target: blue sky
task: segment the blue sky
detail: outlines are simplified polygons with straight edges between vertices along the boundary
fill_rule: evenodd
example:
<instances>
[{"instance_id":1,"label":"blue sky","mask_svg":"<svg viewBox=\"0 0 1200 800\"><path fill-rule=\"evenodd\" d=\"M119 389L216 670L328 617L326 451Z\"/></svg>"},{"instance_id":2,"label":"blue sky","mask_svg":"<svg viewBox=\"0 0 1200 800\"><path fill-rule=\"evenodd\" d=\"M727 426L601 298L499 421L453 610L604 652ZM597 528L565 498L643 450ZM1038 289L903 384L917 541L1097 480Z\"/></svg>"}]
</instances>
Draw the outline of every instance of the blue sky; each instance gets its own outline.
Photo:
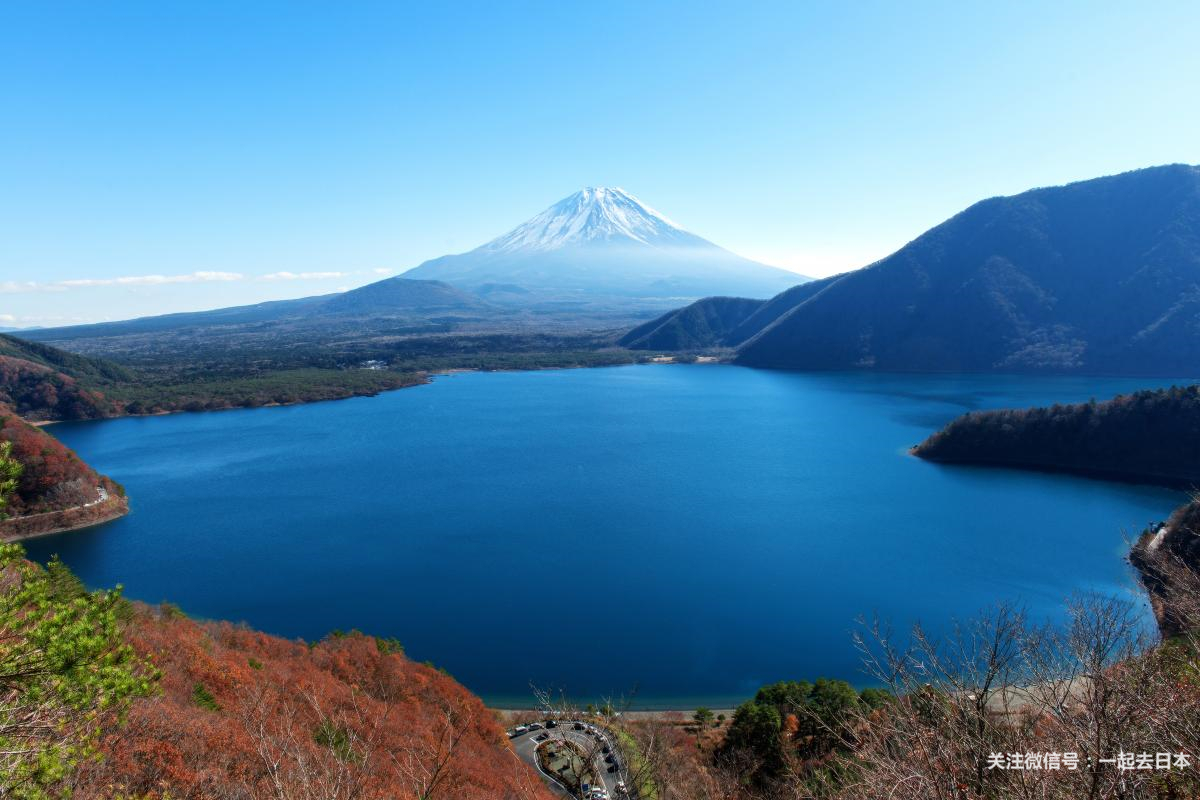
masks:
<instances>
[{"instance_id":1,"label":"blue sky","mask_svg":"<svg viewBox=\"0 0 1200 800\"><path fill-rule=\"evenodd\" d=\"M621 185L694 232L749 257L816 275L863 266L980 198L1169 162L1200 163L1200 3L799 3L611 2L593 3L63 2L14 0L0 5L0 325L61 324L325 293L394 274L434 256L471 249L585 185Z\"/></svg>"}]
</instances>

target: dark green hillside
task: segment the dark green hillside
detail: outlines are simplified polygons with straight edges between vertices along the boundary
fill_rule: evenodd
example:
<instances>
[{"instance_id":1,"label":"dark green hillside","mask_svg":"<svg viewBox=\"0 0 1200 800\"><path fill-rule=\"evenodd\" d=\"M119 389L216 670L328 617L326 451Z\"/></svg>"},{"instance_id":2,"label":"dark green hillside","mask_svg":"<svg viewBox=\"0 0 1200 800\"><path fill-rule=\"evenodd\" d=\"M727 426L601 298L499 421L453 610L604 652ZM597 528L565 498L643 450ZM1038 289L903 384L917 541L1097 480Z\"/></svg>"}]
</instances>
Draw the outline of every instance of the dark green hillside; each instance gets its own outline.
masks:
<instances>
[{"instance_id":1,"label":"dark green hillside","mask_svg":"<svg viewBox=\"0 0 1200 800\"><path fill-rule=\"evenodd\" d=\"M6 334L0 334L0 357L19 359L64 373L75 379L101 382L129 380L131 375L130 371L109 361L82 356L43 344Z\"/></svg>"},{"instance_id":2,"label":"dark green hillside","mask_svg":"<svg viewBox=\"0 0 1200 800\"><path fill-rule=\"evenodd\" d=\"M973 412L960 417L913 449L914 454L933 461L1046 469L1112 477L1192 488L1200 485L1200 385L1122 395L1108 401L1027 409Z\"/></svg>"},{"instance_id":3,"label":"dark green hillside","mask_svg":"<svg viewBox=\"0 0 1200 800\"><path fill-rule=\"evenodd\" d=\"M743 344L782 319L796 308L818 295L844 276L836 275L796 286L770 299L732 331L726 339L727 345L735 347Z\"/></svg>"},{"instance_id":4,"label":"dark green hillside","mask_svg":"<svg viewBox=\"0 0 1200 800\"><path fill-rule=\"evenodd\" d=\"M841 275L800 284L766 301L721 297L705 298L680 309L665 314L626 333L619 341L622 346L640 350L686 350L721 347L738 347L841 278Z\"/></svg>"},{"instance_id":5,"label":"dark green hillside","mask_svg":"<svg viewBox=\"0 0 1200 800\"><path fill-rule=\"evenodd\" d=\"M925 371L984 371L1175 375L1200 373L1200 167L1171 165L981 201L874 265L830 282L793 311L776 319L742 347L737 362L754 366L818 369L867 368Z\"/></svg>"},{"instance_id":6,"label":"dark green hillside","mask_svg":"<svg viewBox=\"0 0 1200 800\"><path fill-rule=\"evenodd\" d=\"M728 334L761 307L766 301L742 298L714 297L698 301L686 307L666 314L632 330L619 340L620 346L642 350L691 350L722 346Z\"/></svg>"},{"instance_id":7,"label":"dark green hillside","mask_svg":"<svg viewBox=\"0 0 1200 800\"><path fill-rule=\"evenodd\" d=\"M207 365L182 358L169 364L127 367L102 359L82 356L39 343L0 334L0 402L25 419L35 421L92 419L123 415L297 403L367 395L424 382L426 376L411 365L396 369L363 369L358 361L342 362L327 356L316 360L310 354L275 364L264 358L234 358L231 364Z\"/></svg>"}]
</instances>

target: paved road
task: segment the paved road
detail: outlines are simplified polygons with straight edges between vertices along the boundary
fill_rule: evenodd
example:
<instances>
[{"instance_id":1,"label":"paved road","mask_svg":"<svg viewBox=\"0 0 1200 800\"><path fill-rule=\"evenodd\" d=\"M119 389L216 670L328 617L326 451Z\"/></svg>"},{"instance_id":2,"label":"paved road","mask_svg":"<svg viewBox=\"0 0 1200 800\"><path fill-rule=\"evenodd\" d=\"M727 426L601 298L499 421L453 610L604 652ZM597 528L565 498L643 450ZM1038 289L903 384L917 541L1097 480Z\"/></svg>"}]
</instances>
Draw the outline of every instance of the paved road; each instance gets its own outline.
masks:
<instances>
[{"instance_id":1,"label":"paved road","mask_svg":"<svg viewBox=\"0 0 1200 800\"><path fill-rule=\"evenodd\" d=\"M628 781L625 755L618 750L614 738L602 729L596 728L595 733L587 729L575 731L574 722L560 722L555 728L533 730L511 738L515 752L520 758L540 773L553 790L563 797L574 797L557 782L538 769L535 750L542 742L537 741L538 736L549 734L545 741L568 740L580 746L585 753L595 752L595 768L611 800L623 800L626 796L615 791L618 781ZM607 744L620 766L617 772L607 773L609 765L604 762L605 755L601 751L601 744Z\"/></svg>"}]
</instances>

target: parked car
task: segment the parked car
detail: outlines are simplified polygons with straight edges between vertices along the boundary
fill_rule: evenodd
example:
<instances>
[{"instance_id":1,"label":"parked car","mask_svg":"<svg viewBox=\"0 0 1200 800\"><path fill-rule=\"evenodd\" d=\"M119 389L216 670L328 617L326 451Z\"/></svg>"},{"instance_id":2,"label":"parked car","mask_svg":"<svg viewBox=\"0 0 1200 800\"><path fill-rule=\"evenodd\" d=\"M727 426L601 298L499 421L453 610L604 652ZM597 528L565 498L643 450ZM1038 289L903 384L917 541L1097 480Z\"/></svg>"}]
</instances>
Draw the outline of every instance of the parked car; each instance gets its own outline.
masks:
<instances>
[{"instance_id":1,"label":"parked car","mask_svg":"<svg viewBox=\"0 0 1200 800\"><path fill-rule=\"evenodd\" d=\"M549 739L549 734L544 732L536 737L536 741L544 741Z\"/></svg>"},{"instance_id":2,"label":"parked car","mask_svg":"<svg viewBox=\"0 0 1200 800\"><path fill-rule=\"evenodd\" d=\"M541 723L537 722L532 722L527 726L529 730L535 730L540 729L543 727Z\"/></svg>"},{"instance_id":3,"label":"parked car","mask_svg":"<svg viewBox=\"0 0 1200 800\"><path fill-rule=\"evenodd\" d=\"M552 729L557 727L557 722L554 720L547 720L544 726L548 729Z\"/></svg>"},{"instance_id":4,"label":"parked car","mask_svg":"<svg viewBox=\"0 0 1200 800\"><path fill-rule=\"evenodd\" d=\"M574 731L575 730L583 730L584 726L580 723L576 722L573 726Z\"/></svg>"},{"instance_id":5,"label":"parked car","mask_svg":"<svg viewBox=\"0 0 1200 800\"><path fill-rule=\"evenodd\" d=\"M602 745L602 753L603 753L607 754L611 752L611 750L610 746L606 743Z\"/></svg>"},{"instance_id":6,"label":"parked car","mask_svg":"<svg viewBox=\"0 0 1200 800\"><path fill-rule=\"evenodd\" d=\"M524 726L518 726L514 729L513 734L515 736L520 736L528 732L528 727Z\"/></svg>"},{"instance_id":7,"label":"parked car","mask_svg":"<svg viewBox=\"0 0 1200 800\"><path fill-rule=\"evenodd\" d=\"M615 786L615 790L623 794L627 792L627 787L623 781L618 781Z\"/></svg>"}]
</instances>

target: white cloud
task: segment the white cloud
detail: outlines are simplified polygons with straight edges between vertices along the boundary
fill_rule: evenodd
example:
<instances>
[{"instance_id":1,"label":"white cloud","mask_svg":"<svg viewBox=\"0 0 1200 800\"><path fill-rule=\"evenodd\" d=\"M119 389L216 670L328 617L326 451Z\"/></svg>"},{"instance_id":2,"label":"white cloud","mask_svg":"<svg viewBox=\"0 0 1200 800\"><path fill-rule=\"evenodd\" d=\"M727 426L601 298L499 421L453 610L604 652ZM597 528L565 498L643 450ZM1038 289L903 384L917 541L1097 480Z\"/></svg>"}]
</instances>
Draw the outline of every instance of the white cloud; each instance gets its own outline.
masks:
<instances>
[{"instance_id":1,"label":"white cloud","mask_svg":"<svg viewBox=\"0 0 1200 800\"><path fill-rule=\"evenodd\" d=\"M112 278L68 280L59 281L48 285L66 288L87 287L116 285L121 286L131 285L135 286L189 283L219 281L223 282L243 280L244 276L239 273L210 271L199 271L193 273L178 275L159 275L127 276Z\"/></svg>"},{"instance_id":2,"label":"white cloud","mask_svg":"<svg viewBox=\"0 0 1200 800\"><path fill-rule=\"evenodd\" d=\"M221 271L197 271L192 273L172 275L157 274L103 278L66 279L46 282L32 281L0 281L0 294L8 294L38 292L59 292L71 290L101 287L124 287L244 281L252 279L271 282L345 279L366 273L360 272L323 271L302 272L280 271L251 278L241 273ZM378 275L389 271L373 270Z\"/></svg>"},{"instance_id":3,"label":"white cloud","mask_svg":"<svg viewBox=\"0 0 1200 800\"><path fill-rule=\"evenodd\" d=\"M38 290L40 284L30 281L21 282L13 281L0 282L0 293L14 293L34 291Z\"/></svg>"},{"instance_id":4,"label":"white cloud","mask_svg":"<svg viewBox=\"0 0 1200 800\"><path fill-rule=\"evenodd\" d=\"M287 271L283 271L264 275L261 279L266 281L293 280L318 280L333 279L347 277L349 273L339 272L309 272L295 273Z\"/></svg>"},{"instance_id":5,"label":"white cloud","mask_svg":"<svg viewBox=\"0 0 1200 800\"><path fill-rule=\"evenodd\" d=\"M26 281L22 282L11 281L0 283L0 293L15 293L45 291L63 291L72 289L111 286L138 286L208 282L218 281L223 282L243 280L244 276L239 273L212 271L199 271L191 273L178 275L160 275L123 276L110 278L72 279L49 282Z\"/></svg>"},{"instance_id":6,"label":"white cloud","mask_svg":"<svg viewBox=\"0 0 1200 800\"><path fill-rule=\"evenodd\" d=\"M375 274L380 275L390 275L395 271L391 268L376 268L372 270Z\"/></svg>"},{"instance_id":7,"label":"white cloud","mask_svg":"<svg viewBox=\"0 0 1200 800\"><path fill-rule=\"evenodd\" d=\"M22 327L35 326L48 326L81 323L95 321L92 317L69 315L16 315L8 313L0 313L0 324Z\"/></svg>"}]
</instances>

